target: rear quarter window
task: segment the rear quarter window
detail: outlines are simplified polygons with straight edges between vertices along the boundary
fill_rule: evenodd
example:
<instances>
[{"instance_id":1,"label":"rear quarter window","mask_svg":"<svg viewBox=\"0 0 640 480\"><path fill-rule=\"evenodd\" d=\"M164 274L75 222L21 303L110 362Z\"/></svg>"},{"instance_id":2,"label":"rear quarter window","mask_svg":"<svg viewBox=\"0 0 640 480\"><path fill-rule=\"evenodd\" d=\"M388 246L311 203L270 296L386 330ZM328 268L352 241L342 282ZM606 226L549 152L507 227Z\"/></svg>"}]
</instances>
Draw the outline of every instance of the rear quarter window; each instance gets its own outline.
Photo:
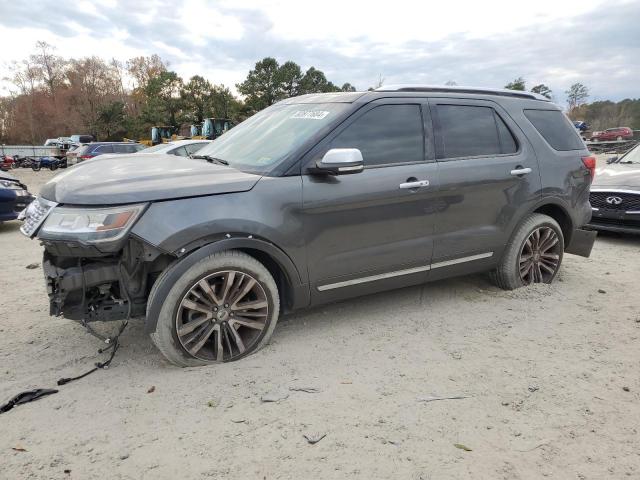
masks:
<instances>
[{"instance_id":1,"label":"rear quarter window","mask_svg":"<svg viewBox=\"0 0 640 480\"><path fill-rule=\"evenodd\" d=\"M560 151L581 150L586 147L565 114L557 110L541 110L525 109L524 114L534 127L553 149Z\"/></svg>"}]
</instances>

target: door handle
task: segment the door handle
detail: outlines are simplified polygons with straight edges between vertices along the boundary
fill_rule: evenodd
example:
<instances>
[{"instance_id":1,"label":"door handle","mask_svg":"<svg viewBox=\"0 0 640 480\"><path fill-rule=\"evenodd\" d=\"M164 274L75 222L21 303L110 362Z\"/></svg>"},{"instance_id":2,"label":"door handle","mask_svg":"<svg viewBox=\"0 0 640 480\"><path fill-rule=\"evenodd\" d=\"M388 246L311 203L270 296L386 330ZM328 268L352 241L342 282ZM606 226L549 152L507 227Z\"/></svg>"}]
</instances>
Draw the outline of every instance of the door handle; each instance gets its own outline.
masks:
<instances>
[{"instance_id":1,"label":"door handle","mask_svg":"<svg viewBox=\"0 0 640 480\"><path fill-rule=\"evenodd\" d=\"M399 186L400 189L415 189L429 186L429 181L427 180L421 180L419 181L414 181L402 183Z\"/></svg>"},{"instance_id":2,"label":"door handle","mask_svg":"<svg viewBox=\"0 0 640 480\"><path fill-rule=\"evenodd\" d=\"M511 170L510 174L513 176L518 176L525 175L532 172L532 169L528 167L524 168L520 166L519 166L515 169Z\"/></svg>"}]
</instances>

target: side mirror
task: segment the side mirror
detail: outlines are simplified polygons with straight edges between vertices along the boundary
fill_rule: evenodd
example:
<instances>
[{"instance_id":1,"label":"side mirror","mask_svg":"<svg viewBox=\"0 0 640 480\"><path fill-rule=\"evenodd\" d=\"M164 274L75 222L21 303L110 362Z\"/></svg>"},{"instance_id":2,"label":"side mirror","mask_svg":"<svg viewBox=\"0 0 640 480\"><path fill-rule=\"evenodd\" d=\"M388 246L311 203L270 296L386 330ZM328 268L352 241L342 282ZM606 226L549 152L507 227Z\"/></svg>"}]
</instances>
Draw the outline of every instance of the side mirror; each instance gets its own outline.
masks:
<instances>
[{"instance_id":1,"label":"side mirror","mask_svg":"<svg viewBox=\"0 0 640 480\"><path fill-rule=\"evenodd\" d=\"M326 152L322 159L316 162L315 173L324 173L334 175L339 175L359 173L363 171L364 167L364 163L361 151L355 148L334 148Z\"/></svg>"},{"instance_id":2,"label":"side mirror","mask_svg":"<svg viewBox=\"0 0 640 480\"><path fill-rule=\"evenodd\" d=\"M616 163L619 159L618 155L613 157L609 157L606 162L608 164Z\"/></svg>"}]
</instances>

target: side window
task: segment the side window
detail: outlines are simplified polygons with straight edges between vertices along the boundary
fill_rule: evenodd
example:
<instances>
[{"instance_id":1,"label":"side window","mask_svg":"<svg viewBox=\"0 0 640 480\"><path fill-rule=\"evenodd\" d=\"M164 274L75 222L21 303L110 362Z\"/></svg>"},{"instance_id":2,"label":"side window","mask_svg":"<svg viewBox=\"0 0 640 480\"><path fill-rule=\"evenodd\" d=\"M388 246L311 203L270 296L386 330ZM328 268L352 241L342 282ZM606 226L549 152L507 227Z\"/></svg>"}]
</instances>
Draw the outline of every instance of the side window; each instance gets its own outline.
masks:
<instances>
[{"instance_id":1,"label":"side window","mask_svg":"<svg viewBox=\"0 0 640 480\"><path fill-rule=\"evenodd\" d=\"M399 163L424 161L424 144L422 118L419 105L381 105L370 110L357 119L338 135L331 143L330 148L358 148L362 153L365 166L370 166Z\"/></svg>"},{"instance_id":2,"label":"side window","mask_svg":"<svg viewBox=\"0 0 640 480\"><path fill-rule=\"evenodd\" d=\"M135 145L133 144L123 145L124 149L124 152L127 153L134 153L138 151Z\"/></svg>"},{"instance_id":3,"label":"side window","mask_svg":"<svg viewBox=\"0 0 640 480\"><path fill-rule=\"evenodd\" d=\"M481 106L453 105L437 105L437 113L440 125L441 148L442 150L438 158L454 158L506 154L516 153L517 149L517 144L510 130L493 108Z\"/></svg>"},{"instance_id":4,"label":"side window","mask_svg":"<svg viewBox=\"0 0 640 480\"><path fill-rule=\"evenodd\" d=\"M180 146L180 147L174 149L169 152L170 153L177 156L186 157L188 156L188 153L184 146Z\"/></svg>"},{"instance_id":5,"label":"side window","mask_svg":"<svg viewBox=\"0 0 640 480\"><path fill-rule=\"evenodd\" d=\"M94 153L101 154L112 153L114 152L113 147L112 145L102 145L95 148Z\"/></svg>"},{"instance_id":6,"label":"side window","mask_svg":"<svg viewBox=\"0 0 640 480\"><path fill-rule=\"evenodd\" d=\"M582 150L585 146L577 132L563 112L556 110L539 110L527 109L523 111L526 117L552 148L559 151Z\"/></svg>"},{"instance_id":7,"label":"side window","mask_svg":"<svg viewBox=\"0 0 640 480\"><path fill-rule=\"evenodd\" d=\"M130 150L128 145L115 145L114 144L113 149L115 153L128 153L131 151Z\"/></svg>"},{"instance_id":8,"label":"side window","mask_svg":"<svg viewBox=\"0 0 640 480\"><path fill-rule=\"evenodd\" d=\"M187 151L190 155L195 153L202 149L208 143L200 142L199 143L195 143L187 145L185 147Z\"/></svg>"}]
</instances>

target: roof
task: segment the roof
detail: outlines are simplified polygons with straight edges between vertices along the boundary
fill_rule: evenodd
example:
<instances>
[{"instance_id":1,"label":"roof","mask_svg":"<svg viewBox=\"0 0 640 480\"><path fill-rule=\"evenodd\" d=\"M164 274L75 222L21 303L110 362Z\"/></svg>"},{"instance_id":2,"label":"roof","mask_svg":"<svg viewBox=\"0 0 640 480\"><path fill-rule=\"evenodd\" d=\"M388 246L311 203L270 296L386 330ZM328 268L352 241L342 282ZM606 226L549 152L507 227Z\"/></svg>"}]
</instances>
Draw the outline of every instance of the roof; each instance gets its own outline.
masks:
<instances>
[{"instance_id":1,"label":"roof","mask_svg":"<svg viewBox=\"0 0 640 480\"><path fill-rule=\"evenodd\" d=\"M319 103L352 103L359 98L368 92L331 92L329 93L316 93L297 96L284 99L277 103L281 104Z\"/></svg>"},{"instance_id":2,"label":"roof","mask_svg":"<svg viewBox=\"0 0 640 480\"><path fill-rule=\"evenodd\" d=\"M399 84L395 85L389 85L380 87L375 90L377 92L421 92L444 93L463 93L480 94L504 96L530 99L546 101L551 101L547 98L538 94L530 92L505 89L497 89L482 87L456 86L428 85L414 84Z\"/></svg>"}]
</instances>

